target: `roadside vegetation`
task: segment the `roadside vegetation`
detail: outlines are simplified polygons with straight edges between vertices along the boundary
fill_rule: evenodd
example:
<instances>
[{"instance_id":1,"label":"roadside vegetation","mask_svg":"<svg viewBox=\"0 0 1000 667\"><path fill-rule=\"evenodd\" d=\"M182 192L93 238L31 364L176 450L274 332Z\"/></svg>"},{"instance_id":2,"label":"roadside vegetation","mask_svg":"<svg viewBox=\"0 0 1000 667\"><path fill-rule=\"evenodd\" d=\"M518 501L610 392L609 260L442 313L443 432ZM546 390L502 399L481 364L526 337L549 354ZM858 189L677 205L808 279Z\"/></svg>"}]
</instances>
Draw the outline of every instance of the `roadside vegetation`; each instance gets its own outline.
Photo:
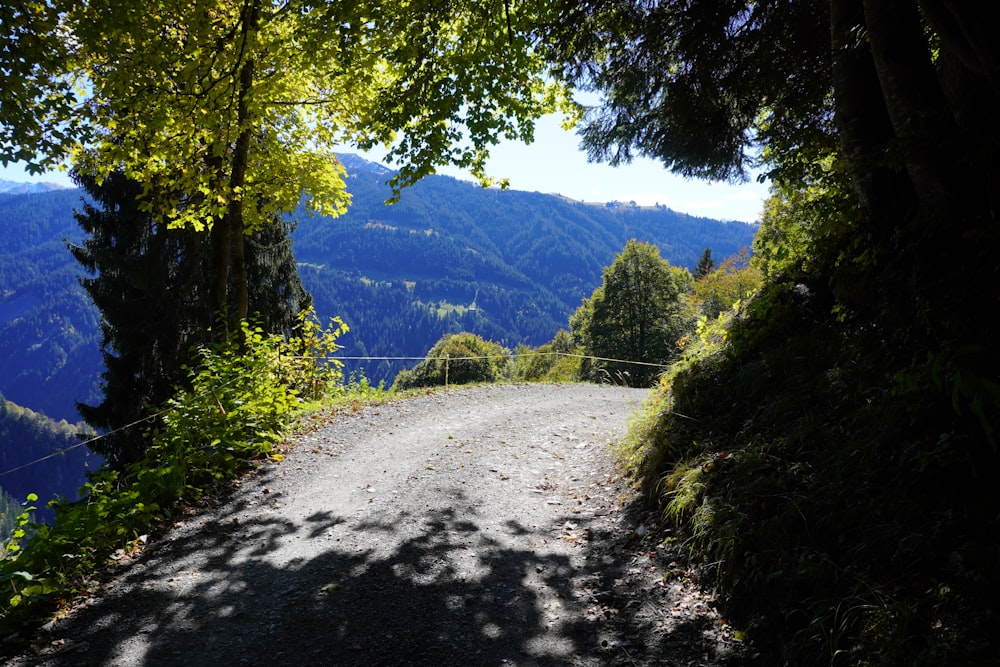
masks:
<instances>
[{"instance_id":1,"label":"roadside vegetation","mask_svg":"<svg viewBox=\"0 0 1000 667\"><path fill-rule=\"evenodd\" d=\"M392 389L503 381L540 382L591 382L650 388L706 322L752 294L761 284L761 272L750 264L745 248L716 268L709 249L705 249L695 279L688 270L670 264L653 244L632 240L617 254L612 264L604 269L602 282L568 319L567 328L558 331L551 342L534 348L521 344L512 350L468 332L444 335L427 353L426 359L397 375Z\"/></svg>"},{"instance_id":2,"label":"roadside vegetation","mask_svg":"<svg viewBox=\"0 0 1000 667\"><path fill-rule=\"evenodd\" d=\"M997 480L995 420L984 408L996 402L993 382L972 368L956 368L937 349L918 354L885 325L837 308L834 296L803 269L823 260L798 233L816 208L795 208L803 200L776 193L769 203L749 269L768 280L752 297L701 322L670 369L663 374L617 451L619 462L700 565L703 581L717 589L727 620L746 631L767 664L822 665L989 665L996 656L997 518L992 491ZM790 235L777 231L792 220L798 221ZM719 280L708 280L698 291L706 291ZM964 384L946 392L948 381Z\"/></svg>"},{"instance_id":3,"label":"roadside vegetation","mask_svg":"<svg viewBox=\"0 0 1000 667\"><path fill-rule=\"evenodd\" d=\"M153 535L187 507L262 462L282 459L277 446L295 427L308 423L309 415L385 398L382 388L369 386L363 378L344 382L340 363L331 357L346 326L334 320L324 329L314 320L303 315L298 337L287 338L244 325L241 331L222 342L198 349L198 364L189 369L189 385L164 403L149 425L140 426L141 457L119 468L106 467L93 474L84 488L82 501L52 500L56 520L50 525L30 520L38 496L31 496L14 523L13 537L5 546L6 555L0 562L0 582L4 591L0 607L0 635L6 648L28 638L37 625L93 583L93 577L114 554L134 554Z\"/></svg>"}]
</instances>

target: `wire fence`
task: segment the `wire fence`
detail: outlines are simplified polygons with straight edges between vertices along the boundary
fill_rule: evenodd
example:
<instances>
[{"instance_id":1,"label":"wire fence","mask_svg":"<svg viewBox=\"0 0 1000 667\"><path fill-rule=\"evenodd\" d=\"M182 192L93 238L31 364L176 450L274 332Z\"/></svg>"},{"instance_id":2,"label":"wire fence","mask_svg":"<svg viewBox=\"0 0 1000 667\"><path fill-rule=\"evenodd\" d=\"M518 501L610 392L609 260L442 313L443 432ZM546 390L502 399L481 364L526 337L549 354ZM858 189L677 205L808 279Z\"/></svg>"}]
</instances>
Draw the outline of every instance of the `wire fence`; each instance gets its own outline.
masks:
<instances>
[{"instance_id":1,"label":"wire fence","mask_svg":"<svg viewBox=\"0 0 1000 667\"><path fill-rule=\"evenodd\" d=\"M170 410L166 408L108 432L94 435L85 440L50 453L33 460L1 472L0 478L65 454L78 448L89 445L145 423L151 423ZM448 386L448 364L452 361L474 361L497 358L504 355L457 356L362 356L291 356L297 358L319 361L413 361L419 362L444 361L446 366L446 386ZM513 362L519 358L537 356L556 356L585 359L595 361L651 367L668 368L667 364L629 360L560 352L532 352L511 355ZM221 389L236 380L232 380L214 389Z\"/></svg>"},{"instance_id":2,"label":"wire fence","mask_svg":"<svg viewBox=\"0 0 1000 667\"><path fill-rule=\"evenodd\" d=\"M43 456L10 469L0 472L0 478L77 449L107 438L142 424L154 422L157 418L167 413L171 408L164 408L156 412L145 416L130 423L101 434L95 434L80 442L60 449ZM219 390L235 382L235 379L220 385L213 390Z\"/></svg>"}]
</instances>

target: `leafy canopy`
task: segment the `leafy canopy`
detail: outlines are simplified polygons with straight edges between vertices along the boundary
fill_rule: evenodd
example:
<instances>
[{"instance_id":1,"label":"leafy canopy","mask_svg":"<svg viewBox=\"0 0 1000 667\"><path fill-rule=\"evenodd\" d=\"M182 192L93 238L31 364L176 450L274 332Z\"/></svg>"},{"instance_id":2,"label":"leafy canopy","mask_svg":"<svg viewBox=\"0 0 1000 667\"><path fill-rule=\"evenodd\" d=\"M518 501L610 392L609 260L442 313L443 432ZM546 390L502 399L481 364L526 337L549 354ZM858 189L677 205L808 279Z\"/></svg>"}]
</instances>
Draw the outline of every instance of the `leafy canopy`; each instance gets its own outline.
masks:
<instances>
[{"instance_id":1,"label":"leafy canopy","mask_svg":"<svg viewBox=\"0 0 1000 667\"><path fill-rule=\"evenodd\" d=\"M348 202L342 170L333 150L340 143L366 149L382 144L402 166L395 183L399 189L446 163L469 168L483 180L486 150L501 137L531 140L534 118L556 108L571 109L560 88L542 80L543 62L529 29L549 10L526 3L421 1L317 3L301 0L165 0L141 8L107 0L54 0L24 9L3 9L1 68L18 80L15 90L0 97L0 160L30 159L36 169L54 166L70 156L78 170L102 178L116 169L145 186L147 205L179 226L208 227L236 202L253 202L243 210L243 227L252 230L297 206L304 191L309 209L326 214L342 213ZM59 25L59 48L51 49L53 25Z\"/></svg>"},{"instance_id":2,"label":"leafy canopy","mask_svg":"<svg viewBox=\"0 0 1000 667\"><path fill-rule=\"evenodd\" d=\"M616 379L621 378L631 386L648 386L662 369L656 365L667 363L678 351L676 343L688 325L683 309L682 296L690 287L691 277L687 270L673 266L660 256L659 249L654 245L632 239L603 272L603 282L570 318L571 330L587 354L598 357L591 374L594 380L606 373Z\"/></svg>"}]
</instances>

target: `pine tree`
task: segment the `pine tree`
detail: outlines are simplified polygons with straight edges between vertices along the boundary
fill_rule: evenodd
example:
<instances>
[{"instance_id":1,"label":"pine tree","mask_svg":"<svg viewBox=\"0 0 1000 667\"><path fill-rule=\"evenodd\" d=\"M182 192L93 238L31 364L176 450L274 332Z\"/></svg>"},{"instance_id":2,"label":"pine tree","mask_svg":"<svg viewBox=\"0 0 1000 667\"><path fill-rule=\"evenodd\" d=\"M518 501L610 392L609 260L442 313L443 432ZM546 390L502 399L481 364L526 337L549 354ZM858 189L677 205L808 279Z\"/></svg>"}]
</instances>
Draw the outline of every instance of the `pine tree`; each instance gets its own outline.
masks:
<instances>
[{"instance_id":1,"label":"pine tree","mask_svg":"<svg viewBox=\"0 0 1000 667\"><path fill-rule=\"evenodd\" d=\"M209 271L210 236L190 229L173 229L159 223L141 209L142 186L115 172L98 185L92 178L74 175L95 203L86 203L75 218L90 238L70 249L77 260L93 275L80 281L102 314L104 371L102 387L105 399L98 405L78 405L81 414L89 425L112 434L96 443L94 449L113 466L121 466L138 457L142 450L139 429L116 430L143 419L187 381L186 365L192 361L192 350L211 341L213 317ZM290 333L298 311L310 301L299 281L289 239L290 224L273 224L245 238L252 307L260 325L268 332Z\"/></svg>"},{"instance_id":2,"label":"pine tree","mask_svg":"<svg viewBox=\"0 0 1000 667\"><path fill-rule=\"evenodd\" d=\"M699 259L696 266L694 276L695 280L705 277L713 271L716 266L711 254L711 249L706 247Z\"/></svg>"}]
</instances>

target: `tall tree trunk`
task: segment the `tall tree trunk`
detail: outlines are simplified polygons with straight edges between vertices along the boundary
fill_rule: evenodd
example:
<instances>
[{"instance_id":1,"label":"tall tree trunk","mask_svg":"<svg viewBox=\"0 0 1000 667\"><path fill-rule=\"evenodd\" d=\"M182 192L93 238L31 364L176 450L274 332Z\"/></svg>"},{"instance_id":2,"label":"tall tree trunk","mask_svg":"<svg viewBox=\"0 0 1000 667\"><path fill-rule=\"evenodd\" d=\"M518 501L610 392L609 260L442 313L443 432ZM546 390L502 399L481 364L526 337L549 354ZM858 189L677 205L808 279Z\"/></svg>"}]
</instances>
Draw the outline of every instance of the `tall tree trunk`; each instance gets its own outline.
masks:
<instances>
[{"instance_id":1,"label":"tall tree trunk","mask_svg":"<svg viewBox=\"0 0 1000 667\"><path fill-rule=\"evenodd\" d=\"M892 136L892 126L882 98L881 89L872 57L864 38L865 28L862 0L831 0L831 37L836 123L844 157L859 201L869 220L884 220L887 213L895 208L895 203L886 196L888 192L896 192L902 185L889 160L889 152ZM891 199L903 200L912 192Z\"/></svg>"},{"instance_id":2,"label":"tall tree trunk","mask_svg":"<svg viewBox=\"0 0 1000 667\"><path fill-rule=\"evenodd\" d=\"M1000 42L995 38L996 26L1000 24L1000 2L971 2L967 0L918 0L923 15L941 40L943 51L947 51L959 60L965 68L982 79L994 96L1000 96Z\"/></svg>"},{"instance_id":3,"label":"tall tree trunk","mask_svg":"<svg viewBox=\"0 0 1000 667\"><path fill-rule=\"evenodd\" d=\"M210 318L221 318L224 331L218 332L224 336L228 327L228 304L230 264L230 250L231 242L228 216L222 216L214 222L211 231L212 261L212 269L211 308L209 326L214 325Z\"/></svg>"},{"instance_id":4,"label":"tall tree trunk","mask_svg":"<svg viewBox=\"0 0 1000 667\"><path fill-rule=\"evenodd\" d=\"M232 286L230 313L238 322L248 317L249 293L245 256L245 228L244 211L245 201L243 195L249 155L254 129L251 124L248 97L254 84L255 60L251 55L244 60L240 70L237 106L237 120L239 132L233 153L230 176L230 189L233 194L226 215L229 232L230 275ZM260 0L251 0L245 7L246 16L243 22L243 39L245 43L251 40L259 24Z\"/></svg>"},{"instance_id":5,"label":"tall tree trunk","mask_svg":"<svg viewBox=\"0 0 1000 667\"><path fill-rule=\"evenodd\" d=\"M948 0L920 0L920 8L925 19L940 38L941 47L938 61L944 97L961 133L960 155L969 166L965 175L965 191L958 197L977 206L991 225L1000 221L1000 169L996 164L996 156L1000 151L1000 130L996 121L996 111L1000 104L1000 42L994 38L995 27L1000 24L1000 2L977 3Z\"/></svg>"},{"instance_id":6,"label":"tall tree trunk","mask_svg":"<svg viewBox=\"0 0 1000 667\"><path fill-rule=\"evenodd\" d=\"M895 141L922 209L940 220L946 217L953 204L949 195L954 190L950 181L954 174L955 161L952 156L958 140L957 127L948 112L915 0L864 0L864 13L868 39L884 102L892 124Z\"/></svg>"}]
</instances>

